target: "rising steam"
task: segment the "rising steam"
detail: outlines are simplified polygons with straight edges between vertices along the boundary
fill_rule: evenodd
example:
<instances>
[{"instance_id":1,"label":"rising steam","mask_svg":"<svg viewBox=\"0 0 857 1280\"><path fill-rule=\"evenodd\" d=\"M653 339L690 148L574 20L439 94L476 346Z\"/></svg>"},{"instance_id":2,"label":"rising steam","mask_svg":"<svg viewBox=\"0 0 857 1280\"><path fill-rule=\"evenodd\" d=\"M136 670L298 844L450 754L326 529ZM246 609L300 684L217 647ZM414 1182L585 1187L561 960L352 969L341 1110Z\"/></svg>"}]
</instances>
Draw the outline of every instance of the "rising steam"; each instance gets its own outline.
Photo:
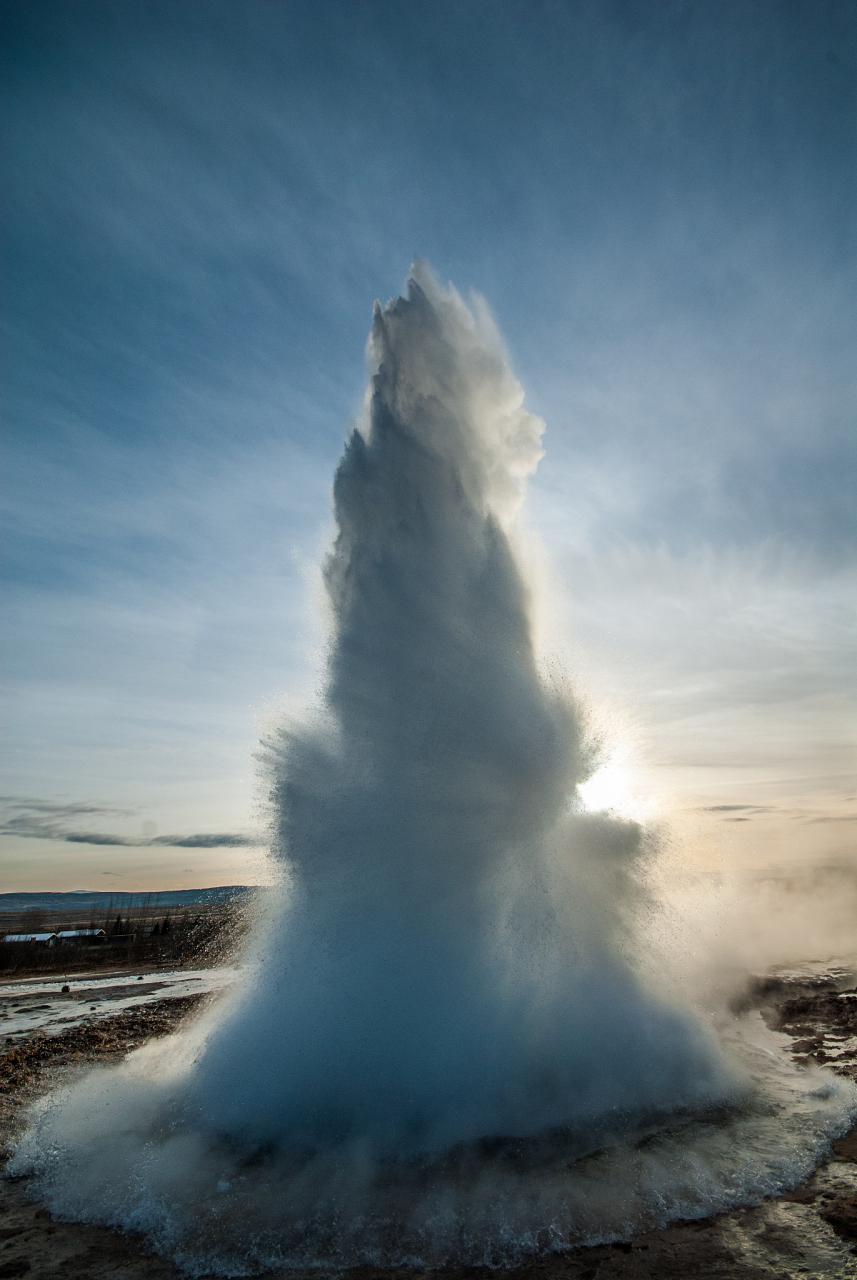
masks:
<instances>
[{"instance_id":1,"label":"rising steam","mask_svg":"<svg viewBox=\"0 0 857 1280\"><path fill-rule=\"evenodd\" d=\"M541 675L532 639L529 592L516 551L515 515L541 453L542 422L527 411L484 307L469 309L417 262L405 297L376 310L369 348L372 373L364 420L347 443L335 480L336 541L324 570L332 620L324 699L307 725L283 728L266 746L275 821L274 850L289 871L280 909L260 932L244 984L212 1013L175 1041L141 1050L120 1068L90 1076L36 1118L15 1166L35 1168L48 1201L61 1212L141 1229L191 1270L244 1275L263 1265L509 1259L534 1250L624 1232L630 1224L709 1210L758 1193L798 1171L824 1137L842 1093L810 1110L799 1142L756 1161L736 1160L734 1125L763 1148L747 1070L739 1087L709 1031L644 987L633 963L633 922L645 905L637 869L644 842L636 824L582 812L575 791L592 770L584 727L572 701ZM660 1131L669 1116L671 1139L641 1147L640 1136Z\"/></svg>"}]
</instances>

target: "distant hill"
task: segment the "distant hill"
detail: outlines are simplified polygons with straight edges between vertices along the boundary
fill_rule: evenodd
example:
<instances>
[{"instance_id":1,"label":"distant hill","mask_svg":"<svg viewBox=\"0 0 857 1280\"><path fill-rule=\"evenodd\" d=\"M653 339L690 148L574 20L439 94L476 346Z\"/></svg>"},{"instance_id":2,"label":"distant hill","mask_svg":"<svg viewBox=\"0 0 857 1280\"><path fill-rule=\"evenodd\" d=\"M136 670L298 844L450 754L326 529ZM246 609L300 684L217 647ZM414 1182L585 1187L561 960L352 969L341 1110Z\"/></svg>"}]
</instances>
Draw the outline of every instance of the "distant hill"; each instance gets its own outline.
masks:
<instances>
[{"instance_id":1,"label":"distant hill","mask_svg":"<svg viewBox=\"0 0 857 1280\"><path fill-rule=\"evenodd\" d=\"M134 892L130 893L99 891L12 893L0 893L0 912L19 913L32 910L49 911L66 911L80 909L106 909L112 905L118 910L132 907L157 906L165 907L238 902L258 892L258 886L233 885L207 888L151 892Z\"/></svg>"}]
</instances>

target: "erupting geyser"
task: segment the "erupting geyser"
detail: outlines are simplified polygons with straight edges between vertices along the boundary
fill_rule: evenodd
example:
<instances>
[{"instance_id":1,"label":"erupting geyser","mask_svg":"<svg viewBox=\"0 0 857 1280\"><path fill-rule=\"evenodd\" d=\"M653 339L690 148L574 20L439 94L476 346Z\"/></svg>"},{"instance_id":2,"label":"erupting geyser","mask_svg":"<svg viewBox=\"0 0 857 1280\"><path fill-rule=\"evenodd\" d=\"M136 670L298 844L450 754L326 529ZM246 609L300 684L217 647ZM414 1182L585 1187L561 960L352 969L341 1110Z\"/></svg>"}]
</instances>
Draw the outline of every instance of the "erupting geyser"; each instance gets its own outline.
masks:
<instances>
[{"instance_id":1,"label":"erupting geyser","mask_svg":"<svg viewBox=\"0 0 857 1280\"><path fill-rule=\"evenodd\" d=\"M804 1108L800 1140L771 1145L771 1102L753 1112L750 1073L738 1078L701 1022L645 990L629 955L630 918L643 893L633 873L642 846L638 827L606 815L586 815L573 801L590 765L575 705L539 674L514 526L524 480L540 458L541 421L526 411L487 313L469 309L417 263L404 298L376 310L369 351L373 369L364 422L351 434L335 480L336 541L324 571L333 625L323 701L311 721L284 729L266 748L275 814L275 852L290 869L278 916L263 926L242 985L187 1033L134 1054L122 1067L92 1074L37 1115L16 1160L40 1174L40 1193L60 1212L141 1229L192 1271L235 1275L278 1264L512 1259L524 1252L626 1231L634 1224L715 1208L764 1191L805 1164L844 1103L841 1091Z\"/></svg>"},{"instance_id":2,"label":"erupting geyser","mask_svg":"<svg viewBox=\"0 0 857 1280\"><path fill-rule=\"evenodd\" d=\"M374 1152L430 1152L487 1135L532 1133L624 1109L682 1106L710 1094L713 1056L689 1022L647 1000L613 946L627 892L622 881L638 850L639 830L613 818L569 815L569 799L588 772L574 709L538 677L530 632L527 589L508 538L523 480L539 459L542 422L527 412L490 329L417 267L406 299L376 310L370 348L374 369L365 427L352 433L334 483L337 538L324 573L335 620L323 716L309 731L287 731L270 747L280 848L294 875L287 930L272 974L254 990L233 1029L210 1048L199 1105L234 1133L311 1144L361 1142ZM256 1099L251 1106L236 1081L251 1078ZM260 1057L257 1028L263 1027L267 1053Z\"/></svg>"}]
</instances>

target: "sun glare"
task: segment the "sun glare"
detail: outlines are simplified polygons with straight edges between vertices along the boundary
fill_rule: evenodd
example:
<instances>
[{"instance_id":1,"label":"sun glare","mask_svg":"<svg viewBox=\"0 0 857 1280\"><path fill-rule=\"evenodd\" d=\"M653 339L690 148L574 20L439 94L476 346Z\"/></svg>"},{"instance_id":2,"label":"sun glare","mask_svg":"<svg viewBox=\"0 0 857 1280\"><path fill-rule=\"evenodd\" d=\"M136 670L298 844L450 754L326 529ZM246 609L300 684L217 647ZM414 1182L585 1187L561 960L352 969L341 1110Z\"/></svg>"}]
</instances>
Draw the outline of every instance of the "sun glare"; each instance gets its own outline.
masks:
<instances>
[{"instance_id":1,"label":"sun glare","mask_svg":"<svg viewBox=\"0 0 857 1280\"><path fill-rule=\"evenodd\" d=\"M577 787L577 796L585 812L606 812L619 817L643 823L650 817L654 806L651 800L644 799L637 789L634 769L630 762L622 757L627 754L619 749L609 756L588 780Z\"/></svg>"}]
</instances>

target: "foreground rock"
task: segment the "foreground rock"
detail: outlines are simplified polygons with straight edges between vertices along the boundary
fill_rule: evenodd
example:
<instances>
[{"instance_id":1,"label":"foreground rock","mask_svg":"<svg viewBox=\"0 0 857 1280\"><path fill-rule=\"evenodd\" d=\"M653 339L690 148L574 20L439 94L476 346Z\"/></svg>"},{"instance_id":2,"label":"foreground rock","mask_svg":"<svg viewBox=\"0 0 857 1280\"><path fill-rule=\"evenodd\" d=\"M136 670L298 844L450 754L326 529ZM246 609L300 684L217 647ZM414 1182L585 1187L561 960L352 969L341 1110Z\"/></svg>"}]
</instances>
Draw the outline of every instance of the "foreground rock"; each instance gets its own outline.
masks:
<instances>
[{"instance_id":1,"label":"foreground rock","mask_svg":"<svg viewBox=\"0 0 857 1280\"><path fill-rule=\"evenodd\" d=\"M501 1274L508 1280L779 1280L797 1280L804 1277L857 1280L857 1128L834 1144L830 1158L806 1183L776 1200L701 1221L679 1223L614 1244L550 1255ZM29 1197L28 1179L0 1180L0 1278L25 1276L29 1280L99 1280L103 1277L177 1280L181 1273L170 1261L150 1255L141 1239L86 1224L56 1222ZM196 995L166 999L49 1037L37 1035L0 1056L0 1138L6 1146L13 1141L25 1104L90 1063L116 1060L147 1039L173 1031L206 998ZM748 991L744 1007L758 1007L769 1026L793 1037L791 1050L797 1060L820 1062L840 1074L857 1077L857 1049L850 1046L857 1033L857 993L846 989L841 977L812 979L783 978L759 980ZM497 1275L486 1268L449 1268L442 1271L403 1272L364 1267L346 1274L348 1280L460 1280ZM268 1280L311 1280L292 1271L269 1274Z\"/></svg>"}]
</instances>

